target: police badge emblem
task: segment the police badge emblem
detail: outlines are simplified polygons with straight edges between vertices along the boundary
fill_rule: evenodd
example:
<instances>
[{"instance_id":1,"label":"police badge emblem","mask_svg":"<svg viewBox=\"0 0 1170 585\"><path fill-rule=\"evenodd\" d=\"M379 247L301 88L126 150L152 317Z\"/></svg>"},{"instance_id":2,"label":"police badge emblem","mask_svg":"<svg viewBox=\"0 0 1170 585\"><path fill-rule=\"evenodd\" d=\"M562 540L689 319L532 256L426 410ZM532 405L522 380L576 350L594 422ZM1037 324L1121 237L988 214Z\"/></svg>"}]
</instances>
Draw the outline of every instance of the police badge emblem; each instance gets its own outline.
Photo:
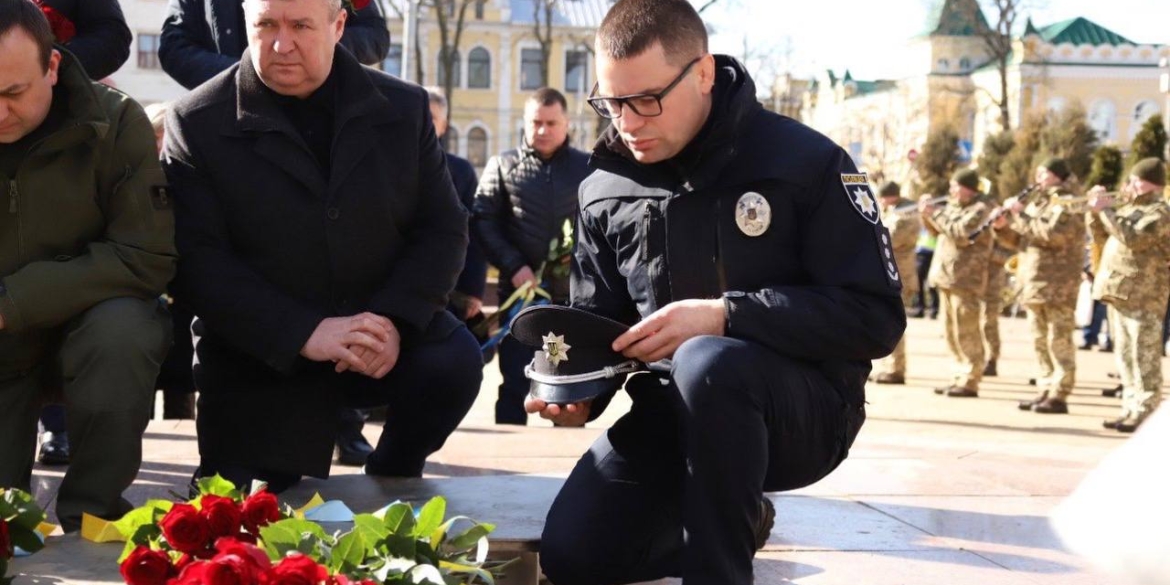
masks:
<instances>
[{"instance_id":1,"label":"police badge emblem","mask_svg":"<svg viewBox=\"0 0 1170 585\"><path fill-rule=\"evenodd\" d=\"M879 222L880 214L876 200L865 173L851 174L842 173L841 176L845 194L851 205L865 220L875 225Z\"/></svg>"},{"instance_id":2,"label":"police badge emblem","mask_svg":"<svg viewBox=\"0 0 1170 585\"><path fill-rule=\"evenodd\" d=\"M570 361L567 354L572 346L566 343L563 335L556 335L551 332L542 337L543 345L542 349L545 355L546 360L554 367L563 361Z\"/></svg>"},{"instance_id":3,"label":"police badge emblem","mask_svg":"<svg viewBox=\"0 0 1170 585\"><path fill-rule=\"evenodd\" d=\"M748 192L741 196L737 201L735 210L736 216L736 224L743 233L750 237L757 237L765 233L771 223L771 211L770 204L760 193Z\"/></svg>"}]
</instances>

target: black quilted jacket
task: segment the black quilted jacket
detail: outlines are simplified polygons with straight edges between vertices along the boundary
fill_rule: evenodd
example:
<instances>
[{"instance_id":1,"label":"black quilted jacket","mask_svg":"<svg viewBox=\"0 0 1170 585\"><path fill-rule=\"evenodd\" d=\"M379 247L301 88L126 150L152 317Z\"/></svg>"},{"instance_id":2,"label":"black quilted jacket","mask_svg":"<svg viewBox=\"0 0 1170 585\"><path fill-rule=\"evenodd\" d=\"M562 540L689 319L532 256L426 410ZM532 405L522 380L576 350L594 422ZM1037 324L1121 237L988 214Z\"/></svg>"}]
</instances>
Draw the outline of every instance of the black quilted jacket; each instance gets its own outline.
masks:
<instances>
[{"instance_id":1,"label":"black quilted jacket","mask_svg":"<svg viewBox=\"0 0 1170 585\"><path fill-rule=\"evenodd\" d=\"M560 237L565 219L576 222L578 185L589 174L587 154L565 144L546 162L529 147L507 151L489 160L481 176L474 206L474 230L488 260L499 269L501 289L511 290L510 278L525 265L536 271L549 255L550 240ZM568 282L549 283L555 297L567 300Z\"/></svg>"}]
</instances>

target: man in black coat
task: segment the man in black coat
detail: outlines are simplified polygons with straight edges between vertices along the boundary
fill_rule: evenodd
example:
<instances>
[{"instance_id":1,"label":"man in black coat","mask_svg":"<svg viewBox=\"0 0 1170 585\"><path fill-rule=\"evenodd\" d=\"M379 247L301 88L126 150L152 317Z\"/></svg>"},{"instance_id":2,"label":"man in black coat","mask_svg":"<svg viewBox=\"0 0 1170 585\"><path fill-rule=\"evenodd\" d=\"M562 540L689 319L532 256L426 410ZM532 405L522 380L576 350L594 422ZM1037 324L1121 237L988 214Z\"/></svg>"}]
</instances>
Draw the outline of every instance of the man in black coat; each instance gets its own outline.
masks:
<instances>
[{"instance_id":1,"label":"man in black coat","mask_svg":"<svg viewBox=\"0 0 1170 585\"><path fill-rule=\"evenodd\" d=\"M550 510L540 547L543 572L556 585L624 583L681 575L684 585L746 585L752 583L752 557L768 537L774 512L763 492L805 487L829 473L844 459L864 420L864 386L872 359L891 353L905 327L897 267L868 182L841 148L800 123L764 110L755 99L755 87L742 65L730 57L709 55L705 25L687 0L620 0L599 27L596 44L598 82L589 103L614 123L597 144L591 162L595 171L580 187L581 210L572 279L572 306L631 325L612 345L612 350L652 366L625 383L634 405L578 462ZM527 408L562 424L579 424L599 414L609 396L562 407L529 399Z\"/></svg>"},{"instance_id":2,"label":"man in black coat","mask_svg":"<svg viewBox=\"0 0 1170 585\"><path fill-rule=\"evenodd\" d=\"M159 59L164 71L187 89L193 89L236 63L247 46L246 28L251 25L244 20L243 0L168 0L167 12L160 40ZM376 1L369 1L367 5L349 16L345 33L340 42L364 65L377 65L388 55L390 43L388 28Z\"/></svg>"},{"instance_id":3,"label":"man in black coat","mask_svg":"<svg viewBox=\"0 0 1170 585\"><path fill-rule=\"evenodd\" d=\"M359 64L345 48L336 48L347 18L338 0L247 0L250 46L239 63L176 103L168 120L164 164L176 204L176 241L182 259L176 287L204 322L205 332L198 345L200 475L219 473L240 484L259 477L278 492L305 475L328 476L336 407L389 405L387 424L364 469L371 475L420 476L427 456L439 449L469 409L481 383L480 352L470 332L443 308L462 266L467 242L467 215L457 199L430 118L425 91Z\"/></svg>"},{"instance_id":4,"label":"man in black coat","mask_svg":"<svg viewBox=\"0 0 1170 585\"><path fill-rule=\"evenodd\" d=\"M566 100L560 92L551 88L542 88L535 91L524 104L524 145L490 158L481 177L475 200L473 226L487 259L499 269L499 299L502 304L526 282L544 285L555 303L567 303L569 290L567 270L556 270L559 259L550 259L550 242L562 240L565 221L575 222L578 186L589 173L587 154L569 145ZM523 425L528 421L523 402L530 386L524 376L524 368L534 353L509 335L500 342L498 356L502 380L495 408L495 423Z\"/></svg>"},{"instance_id":5,"label":"man in black coat","mask_svg":"<svg viewBox=\"0 0 1170 585\"><path fill-rule=\"evenodd\" d=\"M56 39L75 55L91 79L101 80L113 74L125 63L129 56L132 36L117 0L40 0L41 6L51 8L70 21L75 29L75 35L68 39Z\"/></svg>"}]
</instances>

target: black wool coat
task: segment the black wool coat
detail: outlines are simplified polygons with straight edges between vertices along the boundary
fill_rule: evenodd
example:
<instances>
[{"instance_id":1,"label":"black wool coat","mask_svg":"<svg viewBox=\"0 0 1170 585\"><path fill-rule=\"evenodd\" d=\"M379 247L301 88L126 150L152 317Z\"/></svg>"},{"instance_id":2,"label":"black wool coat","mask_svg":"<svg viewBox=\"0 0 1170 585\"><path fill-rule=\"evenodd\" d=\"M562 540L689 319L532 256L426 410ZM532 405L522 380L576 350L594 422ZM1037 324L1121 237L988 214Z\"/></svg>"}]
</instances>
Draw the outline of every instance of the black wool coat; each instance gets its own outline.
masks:
<instances>
[{"instance_id":1,"label":"black wool coat","mask_svg":"<svg viewBox=\"0 0 1170 585\"><path fill-rule=\"evenodd\" d=\"M369 311L390 317L403 334L404 352L413 344L444 338L461 324L443 309L465 261L468 216L456 194L430 118L426 93L420 88L363 66L340 47L332 65L337 87L331 169L324 175L311 151L261 82L248 57L177 102L168 118L164 165L176 206L176 242L181 258L175 289L202 321L206 331L198 346L197 385L213 404L230 397L229 412L200 412L219 422L211 432L199 425L202 456L288 472L327 476L332 450L336 408L347 401L347 389L359 374L333 374L332 365L309 362L298 353L322 319Z\"/></svg>"}]
</instances>

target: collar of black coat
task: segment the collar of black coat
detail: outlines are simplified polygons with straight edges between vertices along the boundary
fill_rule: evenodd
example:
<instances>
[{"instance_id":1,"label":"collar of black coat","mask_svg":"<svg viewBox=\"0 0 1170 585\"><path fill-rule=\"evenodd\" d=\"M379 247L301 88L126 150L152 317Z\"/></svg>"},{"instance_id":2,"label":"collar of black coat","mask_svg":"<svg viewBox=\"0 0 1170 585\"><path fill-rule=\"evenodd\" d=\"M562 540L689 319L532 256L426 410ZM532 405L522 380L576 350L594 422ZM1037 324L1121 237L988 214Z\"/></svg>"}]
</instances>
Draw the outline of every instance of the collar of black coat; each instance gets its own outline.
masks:
<instances>
[{"instance_id":1,"label":"collar of black coat","mask_svg":"<svg viewBox=\"0 0 1170 585\"><path fill-rule=\"evenodd\" d=\"M523 135L522 140L522 144L519 149L523 155L533 157L541 161L550 162L561 156L569 150L571 141L569 137L566 137L565 141L558 147L548 159L544 159L528 142L527 137Z\"/></svg>"},{"instance_id":2,"label":"collar of black coat","mask_svg":"<svg viewBox=\"0 0 1170 585\"><path fill-rule=\"evenodd\" d=\"M340 128L352 119L362 119L364 123L376 124L399 119L403 113L379 92L369 78L369 74L344 46L338 44L335 51L330 77L335 77L337 86L336 99L334 106L334 128ZM248 48L241 56L236 76L237 94L236 128L241 131L284 131L292 134L296 132L291 123L283 114L271 91L264 85L253 65Z\"/></svg>"},{"instance_id":3,"label":"collar of black coat","mask_svg":"<svg viewBox=\"0 0 1170 585\"><path fill-rule=\"evenodd\" d=\"M715 182L723 169L736 155L736 145L747 120L761 107L755 97L756 87L743 64L733 57L715 54L716 75L711 112L699 133L680 153L668 160L646 165L637 162L612 123L596 144L589 164L593 167L625 175L638 175L641 179L656 183L663 181L682 184L684 190L700 190Z\"/></svg>"},{"instance_id":4,"label":"collar of black coat","mask_svg":"<svg viewBox=\"0 0 1170 585\"><path fill-rule=\"evenodd\" d=\"M57 127L36 128L30 135L39 134L35 148L39 152L60 150L94 136L101 139L108 133L111 122L97 95L96 83L90 79L76 57L61 45L53 45L62 55L58 70L58 83L53 87L51 114L41 125L52 124Z\"/></svg>"}]
</instances>

